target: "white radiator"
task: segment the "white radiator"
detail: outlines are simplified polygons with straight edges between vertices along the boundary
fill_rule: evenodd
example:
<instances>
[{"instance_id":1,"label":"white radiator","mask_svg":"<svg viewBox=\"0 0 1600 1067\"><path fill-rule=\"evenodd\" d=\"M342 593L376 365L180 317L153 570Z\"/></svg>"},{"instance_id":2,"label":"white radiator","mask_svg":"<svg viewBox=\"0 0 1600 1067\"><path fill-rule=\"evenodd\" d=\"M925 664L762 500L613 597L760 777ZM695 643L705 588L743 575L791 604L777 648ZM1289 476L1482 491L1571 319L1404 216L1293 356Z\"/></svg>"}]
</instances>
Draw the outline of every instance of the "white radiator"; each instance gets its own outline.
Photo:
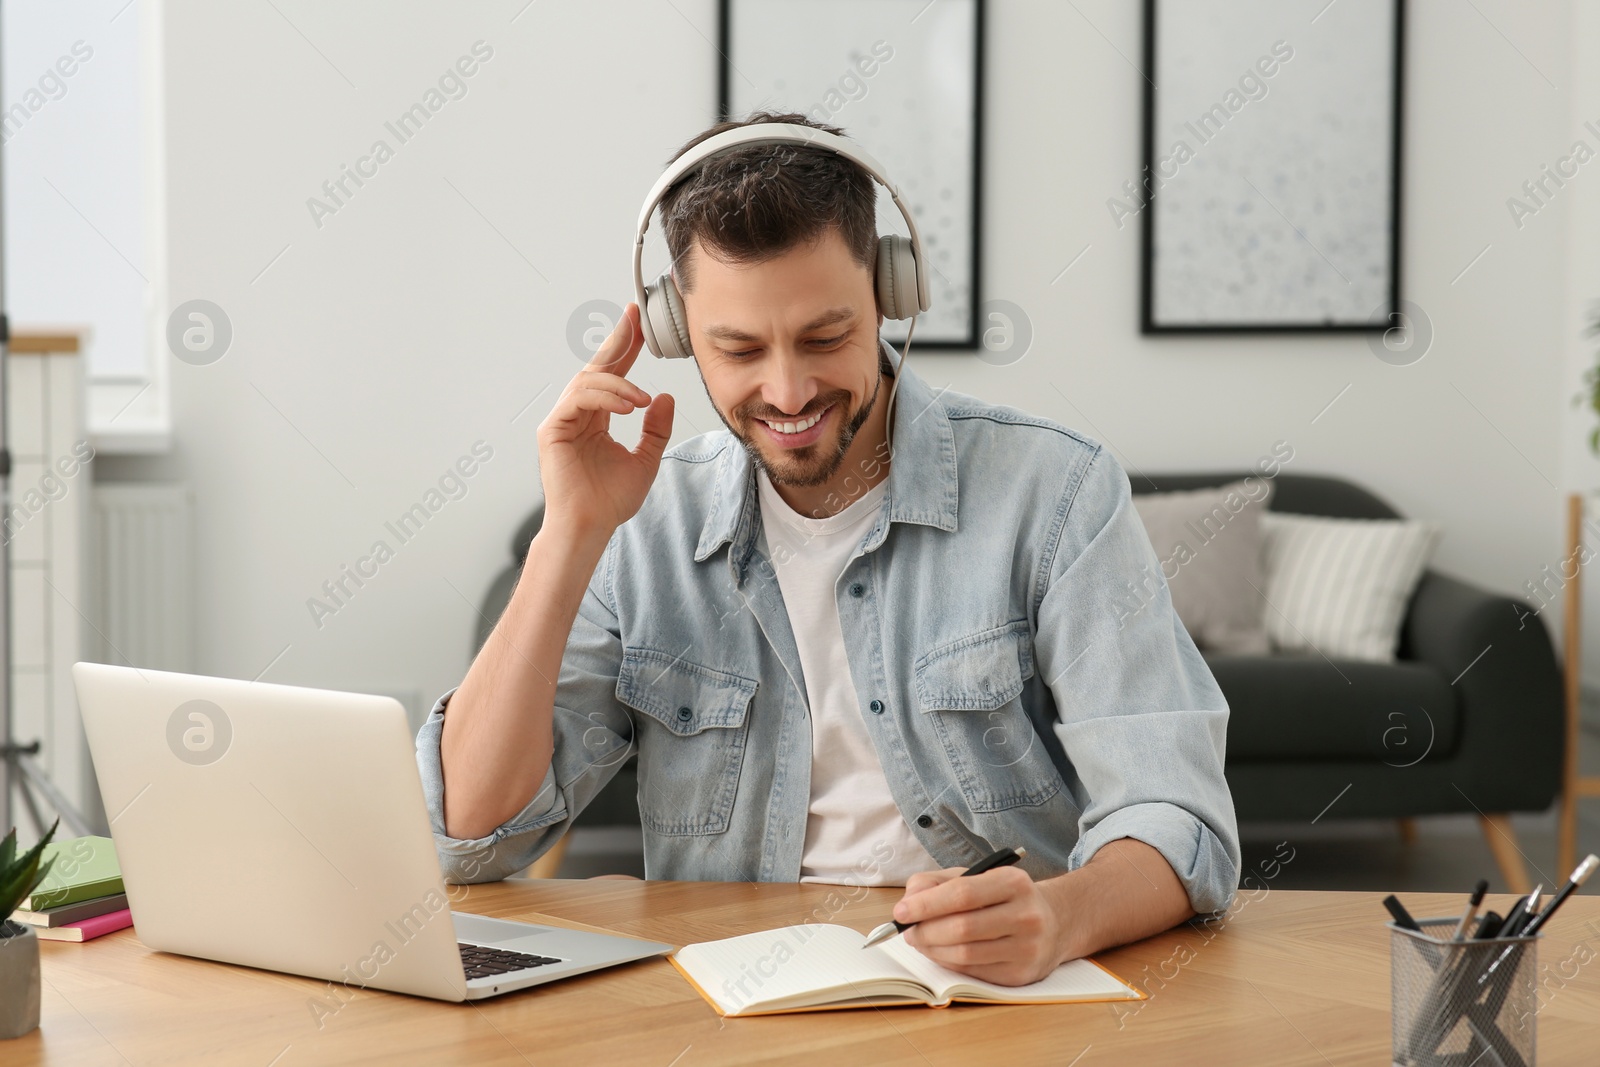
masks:
<instances>
[{"instance_id":1,"label":"white radiator","mask_svg":"<svg viewBox=\"0 0 1600 1067\"><path fill-rule=\"evenodd\" d=\"M183 672L192 672L193 599L191 581L192 496L186 484L100 483L93 486L90 559L93 627L88 635L90 658L100 662Z\"/></svg>"}]
</instances>

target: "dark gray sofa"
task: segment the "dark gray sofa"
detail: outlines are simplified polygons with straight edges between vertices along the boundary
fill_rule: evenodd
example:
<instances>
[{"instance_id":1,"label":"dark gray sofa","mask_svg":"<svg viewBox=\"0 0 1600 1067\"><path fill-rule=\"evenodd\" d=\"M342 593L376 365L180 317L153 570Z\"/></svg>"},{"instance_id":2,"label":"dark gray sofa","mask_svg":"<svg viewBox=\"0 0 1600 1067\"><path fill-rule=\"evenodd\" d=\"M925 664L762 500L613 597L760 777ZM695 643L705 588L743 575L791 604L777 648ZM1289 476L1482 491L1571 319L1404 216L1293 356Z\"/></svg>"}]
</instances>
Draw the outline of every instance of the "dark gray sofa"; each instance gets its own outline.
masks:
<instances>
[{"instance_id":1,"label":"dark gray sofa","mask_svg":"<svg viewBox=\"0 0 1600 1067\"><path fill-rule=\"evenodd\" d=\"M1320 655L1205 656L1230 706L1226 772L1240 820L1398 818L1405 829L1413 816L1461 812L1476 815L1510 889L1526 893L1527 878L1507 815L1548 809L1559 787L1562 750L1562 691L1557 661L1549 634L1531 606L1430 569L1425 572L1407 610L1395 664L1324 660ZM1336 477L1280 473L1270 505L1272 511L1347 518L1400 518L1392 506L1361 487ZM499 575L484 599L474 647L480 647L507 601L543 510L539 506L518 530L512 545L513 562ZM631 759L575 825L637 824L636 778ZM1131 480L1134 493L1212 488L1256 473L1241 471L1200 474L1139 474Z\"/></svg>"},{"instance_id":2,"label":"dark gray sofa","mask_svg":"<svg viewBox=\"0 0 1600 1067\"><path fill-rule=\"evenodd\" d=\"M1394 664L1326 660L1317 655L1205 656L1230 706L1226 773L1240 820L1340 819L1463 813L1477 816L1509 888L1526 893L1528 880L1506 814L1547 810L1560 786L1563 710L1560 670L1551 638L1532 606L1428 568L1410 600ZM1280 473L1270 505L1271 511L1346 518L1398 518L1397 510L1364 488L1335 477ZM1240 471L1200 474L1145 473L1131 479L1135 493L1186 490L1221 486L1257 472Z\"/></svg>"}]
</instances>

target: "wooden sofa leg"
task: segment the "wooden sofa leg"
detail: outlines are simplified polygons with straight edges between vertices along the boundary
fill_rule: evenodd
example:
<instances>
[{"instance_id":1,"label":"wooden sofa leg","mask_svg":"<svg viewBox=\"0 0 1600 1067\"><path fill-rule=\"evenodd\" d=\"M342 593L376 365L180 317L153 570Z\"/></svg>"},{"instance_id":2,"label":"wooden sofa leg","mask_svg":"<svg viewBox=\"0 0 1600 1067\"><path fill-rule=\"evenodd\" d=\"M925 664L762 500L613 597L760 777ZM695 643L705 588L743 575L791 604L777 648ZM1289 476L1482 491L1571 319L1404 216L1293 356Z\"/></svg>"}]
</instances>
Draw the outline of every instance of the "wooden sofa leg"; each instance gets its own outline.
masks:
<instances>
[{"instance_id":1,"label":"wooden sofa leg","mask_svg":"<svg viewBox=\"0 0 1600 1067\"><path fill-rule=\"evenodd\" d=\"M570 842L570 832L561 837L552 848L538 858L526 871L527 876L533 878L555 878L561 865Z\"/></svg>"},{"instance_id":2,"label":"wooden sofa leg","mask_svg":"<svg viewBox=\"0 0 1600 1067\"><path fill-rule=\"evenodd\" d=\"M1515 833L1507 814L1479 815L1481 829L1510 892L1521 895L1530 892L1531 886L1516 839Z\"/></svg>"},{"instance_id":3,"label":"wooden sofa leg","mask_svg":"<svg viewBox=\"0 0 1600 1067\"><path fill-rule=\"evenodd\" d=\"M1415 818L1401 817L1396 820L1400 838L1402 843L1407 846L1414 845L1417 837Z\"/></svg>"}]
</instances>

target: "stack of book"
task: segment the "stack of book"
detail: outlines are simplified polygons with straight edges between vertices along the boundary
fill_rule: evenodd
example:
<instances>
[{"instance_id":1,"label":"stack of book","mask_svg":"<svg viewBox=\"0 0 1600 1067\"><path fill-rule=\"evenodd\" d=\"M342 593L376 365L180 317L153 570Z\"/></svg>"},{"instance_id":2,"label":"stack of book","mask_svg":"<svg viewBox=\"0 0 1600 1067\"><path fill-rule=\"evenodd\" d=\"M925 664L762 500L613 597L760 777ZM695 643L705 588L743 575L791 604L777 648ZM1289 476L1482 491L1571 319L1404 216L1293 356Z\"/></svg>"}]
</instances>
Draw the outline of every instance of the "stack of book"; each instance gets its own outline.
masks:
<instances>
[{"instance_id":1,"label":"stack of book","mask_svg":"<svg viewBox=\"0 0 1600 1067\"><path fill-rule=\"evenodd\" d=\"M109 838L90 836L51 842L45 847L42 860L55 859L45 879L12 915L12 920L33 926L39 939L81 942L133 925L113 844Z\"/></svg>"}]
</instances>

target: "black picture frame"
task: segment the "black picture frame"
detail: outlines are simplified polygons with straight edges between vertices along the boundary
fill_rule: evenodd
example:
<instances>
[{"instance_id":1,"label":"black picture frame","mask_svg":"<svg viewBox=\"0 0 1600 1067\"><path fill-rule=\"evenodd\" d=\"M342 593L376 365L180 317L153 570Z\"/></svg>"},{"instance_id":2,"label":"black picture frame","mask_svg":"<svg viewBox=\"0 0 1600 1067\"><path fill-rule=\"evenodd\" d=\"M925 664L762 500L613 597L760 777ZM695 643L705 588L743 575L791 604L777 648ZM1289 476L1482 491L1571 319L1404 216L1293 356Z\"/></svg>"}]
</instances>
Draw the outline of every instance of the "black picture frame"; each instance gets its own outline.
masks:
<instances>
[{"instance_id":1,"label":"black picture frame","mask_svg":"<svg viewBox=\"0 0 1600 1067\"><path fill-rule=\"evenodd\" d=\"M962 324L961 336L930 336L927 312L918 317L911 345L915 350L980 351L982 320L982 163L984 136L983 108L984 60L988 0L941 0L946 8L956 3L972 7L972 56L970 116L972 134L969 156L965 166L969 183L966 268L969 281L966 288L967 312L956 319ZM733 72L738 60L733 54L734 16L742 0L718 0L718 47L719 57L717 121L727 121L736 117L733 111ZM897 184L910 212L915 216L930 261L935 256L930 244L930 213L919 209L916 192L903 184L891 159L861 136L859 130L847 129L847 133L883 166L889 179ZM885 339L898 347L911 320L885 320L881 331ZM941 272L930 262L930 312L940 306ZM812 14L802 22L819 33L830 33L827 21ZM901 229L904 223L888 200L886 192L873 183ZM798 12L807 12L808 0L766 0L770 3L792 3ZM876 0L854 0L862 8Z\"/></svg>"},{"instance_id":2,"label":"black picture frame","mask_svg":"<svg viewBox=\"0 0 1600 1067\"><path fill-rule=\"evenodd\" d=\"M1162 82L1156 30L1161 0L1144 0L1143 68L1149 74L1144 80L1142 118L1142 167L1140 181L1147 201L1141 206L1140 332L1145 335L1235 333L1295 334L1300 333L1382 333L1406 322L1402 297L1402 193L1406 24L1406 0L1391 0L1393 37L1389 154L1387 262L1388 266L1387 307L1360 321L1185 322L1155 321L1157 199L1161 193L1153 177L1157 160L1156 134L1157 86Z\"/></svg>"}]
</instances>

